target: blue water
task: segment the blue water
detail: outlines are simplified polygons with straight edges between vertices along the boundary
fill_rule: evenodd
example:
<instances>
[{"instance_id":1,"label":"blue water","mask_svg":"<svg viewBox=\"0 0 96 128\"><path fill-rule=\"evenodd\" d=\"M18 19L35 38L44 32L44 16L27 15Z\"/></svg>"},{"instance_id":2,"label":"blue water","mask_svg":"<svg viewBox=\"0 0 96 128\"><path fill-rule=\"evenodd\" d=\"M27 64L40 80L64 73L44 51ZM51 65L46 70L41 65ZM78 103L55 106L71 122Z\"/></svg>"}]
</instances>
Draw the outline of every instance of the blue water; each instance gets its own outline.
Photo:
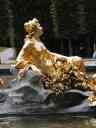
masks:
<instances>
[{"instance_id":1,"label":"blue water","mask_svg":"<svg viewBox=\"0 0 96 128\"><path fill-rule=\"evenodd\" d=\"M66 118L65 117L63 118L57 118L59 119L55 118L44 119L40 118L42 119L38 118L5 118L0 120L0 128L96 128L96 119L94 118L88 118L82 117L84 118L78 117L73 117L75 118L70 117Z\"/></svg>"}]
</instances>

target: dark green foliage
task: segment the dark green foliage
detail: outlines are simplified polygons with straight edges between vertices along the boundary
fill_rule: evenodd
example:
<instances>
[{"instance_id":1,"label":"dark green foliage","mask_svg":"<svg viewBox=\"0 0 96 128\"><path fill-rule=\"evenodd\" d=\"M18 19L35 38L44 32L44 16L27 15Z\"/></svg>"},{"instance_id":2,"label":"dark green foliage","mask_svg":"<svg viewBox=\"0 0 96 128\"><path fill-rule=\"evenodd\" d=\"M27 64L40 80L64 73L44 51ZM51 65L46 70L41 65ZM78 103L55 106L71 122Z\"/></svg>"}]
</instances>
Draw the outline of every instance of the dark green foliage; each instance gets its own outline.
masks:
<instances>
[{"instance_id":1,"label":"dark green foliage","mask_svg":"<svg viewBox=\"0 0 96 128\"><path fill-rule=\"evenodd\" d=\"M37 17L39 20L44 29L44 36L43 40L47 39L46 40L47 44L48 44L53 41L53 45L55 41L56 43L56 39L59 38L59 41L67 37L69 40L70 36L73 38L78 38L78 33L80 36L89 33L93 34L94 37L91 38L93 38L95 37L96 21L96 1L94 0L93 1L87 0L59 0L61 1L55 0L28 0L30 1L26 0L0 0L0 45L9 46L7 45L15 46L19 48L22 46L24 37L24 30L23 26L24 22L34 17ZM54 46L55 45L51 46L54 47ZM72 43L72 38L71 41Z\"/></svg>"}]
</instances>

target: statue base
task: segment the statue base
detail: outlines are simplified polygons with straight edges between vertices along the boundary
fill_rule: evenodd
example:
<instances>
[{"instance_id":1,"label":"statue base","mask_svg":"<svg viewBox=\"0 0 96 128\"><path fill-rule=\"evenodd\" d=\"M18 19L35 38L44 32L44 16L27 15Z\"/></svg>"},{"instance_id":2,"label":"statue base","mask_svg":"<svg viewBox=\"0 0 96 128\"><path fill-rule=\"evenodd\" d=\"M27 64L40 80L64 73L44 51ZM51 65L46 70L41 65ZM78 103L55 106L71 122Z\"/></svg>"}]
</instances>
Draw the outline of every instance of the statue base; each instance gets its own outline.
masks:
<instances>
[{"instance_id":1,"label":"statue base","mask_svg":"<svg viewBox=\"0 0 96 128\"><path fill-rule=\"evenodd\" d=\"M20 80L16 79L10 82L10 86L9 88L0 90L0 117L4 117L23 116L38 116L42 117L46 116L46 118L49 116L63 116L67 115L76 116L95 116L96 112L96 106L95 104L93 105L89 103L88 98L89 95L92 95L92 92L77 90L71 90L65 91L63 96L57 96L45 89L44 89L42 85L41 86L40 78L37 74L33 73L32 72L30 76L30 72L28 73L27 74L26 79Z\"/></svg>"}]
</instances>

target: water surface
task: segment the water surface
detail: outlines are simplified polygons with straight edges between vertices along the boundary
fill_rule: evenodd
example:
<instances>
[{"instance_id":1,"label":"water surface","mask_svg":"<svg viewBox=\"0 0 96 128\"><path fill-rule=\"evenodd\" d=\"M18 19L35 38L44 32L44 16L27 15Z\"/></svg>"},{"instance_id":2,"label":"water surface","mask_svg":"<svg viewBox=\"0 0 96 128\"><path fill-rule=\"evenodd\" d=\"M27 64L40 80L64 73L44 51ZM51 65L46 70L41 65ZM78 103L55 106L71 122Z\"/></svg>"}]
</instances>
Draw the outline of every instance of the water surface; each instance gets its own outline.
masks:
<instances>
[{"instance_id":1,"label":"water surface","mask_svg":"<svg viewBox=\"0 0 96 128\"><path fill-rule=\"evenodd\" d=\"M0 128L96 128L96 119L94 118L82 118L78 117L78 118L76 117L72 118L74 117L70 117L66 118L57 118L59 119L55 118L44 119L36 118L5 118L0 120Z\"/></svg>"}]
</instances>

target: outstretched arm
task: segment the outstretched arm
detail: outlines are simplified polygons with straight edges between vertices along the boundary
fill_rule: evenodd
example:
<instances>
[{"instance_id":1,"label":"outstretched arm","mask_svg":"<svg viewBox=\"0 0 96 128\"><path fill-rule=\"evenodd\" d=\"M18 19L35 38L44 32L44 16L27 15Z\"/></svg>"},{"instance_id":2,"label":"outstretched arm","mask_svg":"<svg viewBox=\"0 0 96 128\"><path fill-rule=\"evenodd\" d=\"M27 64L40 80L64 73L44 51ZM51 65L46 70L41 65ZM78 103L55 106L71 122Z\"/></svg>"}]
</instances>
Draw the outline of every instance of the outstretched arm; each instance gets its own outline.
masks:
<instances>
[{"instance_id":1,"label":"outstretched arm","mask_svg":"<svg viewBox=\"0 0 96 128\"><path fill-rule=\"evenodd\" d=\"M57 53L51 52L50 53L58 58L63 59L61 60L68 59L68 57Z\"/></svg>"}]
</instances>

